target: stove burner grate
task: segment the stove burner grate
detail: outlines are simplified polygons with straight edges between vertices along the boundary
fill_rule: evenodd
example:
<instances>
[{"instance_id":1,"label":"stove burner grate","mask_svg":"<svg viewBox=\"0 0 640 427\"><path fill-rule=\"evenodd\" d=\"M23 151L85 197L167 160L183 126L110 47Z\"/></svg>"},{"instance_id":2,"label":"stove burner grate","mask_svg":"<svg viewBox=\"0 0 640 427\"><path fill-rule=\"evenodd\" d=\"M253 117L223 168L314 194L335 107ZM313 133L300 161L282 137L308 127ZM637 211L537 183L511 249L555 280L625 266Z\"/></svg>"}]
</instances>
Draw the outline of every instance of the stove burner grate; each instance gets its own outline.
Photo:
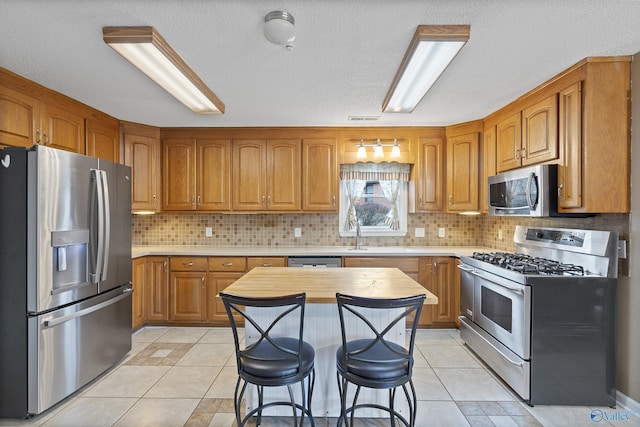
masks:
<instances>
[{"instance_id":1,"label":"stove burner grate","mask_svg":"<svg viewBox=\"0 0 640 427\"><path fill-rule=\"evenodd\" d=\"M554 260L522 254L501 252L486 253L480 252L474 252L472 258L494 265L524 274L533 275L561 275L584 276L585 272L582 266L571 264L565 264Z\"/></svg>"}]
</instances>

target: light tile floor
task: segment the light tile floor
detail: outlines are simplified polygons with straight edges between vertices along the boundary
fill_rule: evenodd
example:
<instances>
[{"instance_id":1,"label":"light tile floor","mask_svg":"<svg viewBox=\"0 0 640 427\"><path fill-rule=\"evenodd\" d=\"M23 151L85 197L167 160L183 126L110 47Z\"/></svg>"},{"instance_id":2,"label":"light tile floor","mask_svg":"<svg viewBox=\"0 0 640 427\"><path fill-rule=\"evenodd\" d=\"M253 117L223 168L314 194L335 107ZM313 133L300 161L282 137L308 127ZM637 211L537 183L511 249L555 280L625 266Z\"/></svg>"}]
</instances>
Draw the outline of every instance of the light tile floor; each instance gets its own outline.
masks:
<instances>
[{"instance_id":1,"label":"light tile floor","mask_svg":"<svg viewBox=\"0 0 640 427\"><path fill-rule=\"evenodd\" d=\"M235 426L232 398L236 380L235 360L232 335L229 328L167 328L149 327L134 333L132 350L122 362L70 397L45 413L27 420L0 420L0 425L59 427L89 426L122 427L172 427L177 426L228 427ZM416 342L414 380L418 397L418 426L495 426L499 427L522 426L566 427L577 426L621 426L640 427L640 418L636 415L627 420L614 421L590 417L599 409L611 418L624 413L623 409L576 407L546 406L528 407L460 341L458 330L419 330ZM292 418L266 417L263 426L292 426ZM386 419L360 419L356 425L376 427L389 425ZM317 427L335 426L336 418L316 418Z\"/></svg>"}]
</instances>

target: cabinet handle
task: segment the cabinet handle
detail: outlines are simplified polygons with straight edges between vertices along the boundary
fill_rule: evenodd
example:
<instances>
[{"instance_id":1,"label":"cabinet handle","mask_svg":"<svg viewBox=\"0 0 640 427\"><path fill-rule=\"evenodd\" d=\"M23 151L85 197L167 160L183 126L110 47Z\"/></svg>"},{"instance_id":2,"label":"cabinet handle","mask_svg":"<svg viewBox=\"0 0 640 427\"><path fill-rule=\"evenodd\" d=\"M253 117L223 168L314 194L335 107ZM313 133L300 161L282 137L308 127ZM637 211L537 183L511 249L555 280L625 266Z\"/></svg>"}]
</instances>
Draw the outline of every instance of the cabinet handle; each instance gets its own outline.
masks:
<instances>
[{"instance_id":1,"label":"cabinet handle","mask_svg":"<svg viewBox=\"0 0 640 427\"><path fill-rule=\"evenodd\" d=\"M189 263L183 262L183 266L185 266L190 267L194 265L194 263L192 262L187 262Z\"/></svg>"},{"instance_id":2,"label":"cabinet handle","mask_svg":"<svg viewBox=\"0 0 640 427\"><path fill-rule=\"evenodd\" d=\"M261 266L264 267L270 267L273 265L270 263L262 263Z\"/></svg>"},{"instance_id":3,"label":"cabinet handle","mask_svg":"<svg viewBox=\"0 0 640 427\"><path fill-rule=\"evenodd\" d=\"M267 196L267 208L270 207L270 201L271 197L269 196Z\"/></svg>"},{"instance_id":4,"label":"cabinet handle","mask_svg":"<svg viewBox=\"0 0 640 427\"><path fill-rule=\"evenodd\" d=\"M191 205L195 207L195 196L192 195L191 198Z\"/></svg>"},{"instance_id":5,"label":"cabinet handle","mask_svg":"<svg viewBox=\"0 0 640 427\"><path fill-rule=\"evenodd\" d=\"M561 183L558 187L557 191L557 195L559 199L563 200L564 198L562 194L563 186L565 184Z\"/></svg>"},{"instance_id":6,"label":"cabinet handle","mask_svg":"<svg viewBox=\"0 0 640 427\"><path fill-rule=\"evenodd\" d=\"M334 194L332 197L332 202L334 208L336 205L336 197Z\"/></svg>"},{"instance_id":7,"label":"cabinet handle","mask_svg":"<svg viewBox=\"0 0 640 427\"><path fill-rule=\"evenodd\" d=\"M233 263L231 262L227 262L229 263L223 263L222 266L225 267L232 267L233 265Z\"/></svg>"},{"instance_id":8,"label":"cabinet handle","mask_svg":"<svg viewBox=\"0 0 640 427\"><path fill-rule=\"evenodd\" d=\"M43 132L44 140L44 146L49 145L49 140L48 136L46 132Z\"/></svg>"},{"instance_id":9,"label":"cabinet handle","mask_svg":"<svg viewBox=\"0 0 640 427\"><path fill-rule=\"evenodd\" d=\"M518 149L516 149L514 154L515 154L514 156L515 160L520 160L520 150Z\"/></svg>"},{"instance_id":10,"label":"cabinet handle","mask_svg":"<svg viewBox=\"0 0 640 427\"><path fill-rule=\"evenodd\" d=\"M152 197L152 206L155 207L156 203L156 197L155 193Z\"/></svg>"},{"instance_id":11,"label":"cabinet handle","mask_svg":"<svg viewBox=\"0 0 640 427\"><path fill-rule=\"evenodd\" d=\"M264 208L265 204L265 196L262 196L262 205Z\"/></svg>"},{"instance_id":12,"label":"cabinet handle","mask_svg":"<svg viewBox=\"0 0 640 427\"><path fill-rule=\"evenodd\" d=\"M437 271L437 262L433 262L433 266L432 264L433 269L433 273L436 273Z\"/></svg>"},{"instance_id":13,"label":"cabinet handle","mask_svg":"<svg viewBox=\"0 0 640 427\"><path fill-rule=\"evenodd\" d=\"M197 196L197 206L200 206L201 204L201 196Z\"/></svg>"},{"instance_id":14,"label":"cabinet handle","mask_svg":"<svg viewBox=\"0 0 640 427\"><path fill-rule=\"evenodd\" d=\"M449 195L449 205L452 206L453 204L453 196L451 195Z\"/></svg>"},{"instance_id":15,"label":"cabinet handle","mask_svg":"<svg viewBox=\"0 0 640 427\"><path fill-rule=\"evenodd\" d=\"M40 135L41 133L39 129L37 130L36 131L36 139L35 143L39 145L41 141L41 137Z\"/></svg>"},{"instance_id":16,"label":"cabinet handle","mask_svg":"<svg viewBox=\"0 0 640 427\"><path fill-rule=\"evenodd\" d=\"M422 205L423 203L423 196L424 195L420 194L419 199L419 205Z\"/></svg>"},{"instance_id":17,"label":"cabinet handle","mask_svg":"<svg viewBox=\"0 0 640 427\"><path fill-rule=\"evenodd\" d=\"M526 148L523 148L521 151L521 157L522 159L526 159Z\"/></svg>"},{"instance_id":18,"label":"cabinet handle","mask_svg":"<svg viewBox=\"0 0 640 427\"><path fill-rule=\"evenodd\" d=\"M201 281L202 285L202 289L206 288L205 287L205 278L206 277L202 276Z\"/></svg>"},{"instance_id":19,"label":"cabinet handle","mask_svg":"<svg viewBox=\"0 0 640 427\"><path fill-rule=\"evenodd\" d=\"M167 262L166 260L163 264L163 268L164 272L167 272Z\"/></svg>"}]
</instances>

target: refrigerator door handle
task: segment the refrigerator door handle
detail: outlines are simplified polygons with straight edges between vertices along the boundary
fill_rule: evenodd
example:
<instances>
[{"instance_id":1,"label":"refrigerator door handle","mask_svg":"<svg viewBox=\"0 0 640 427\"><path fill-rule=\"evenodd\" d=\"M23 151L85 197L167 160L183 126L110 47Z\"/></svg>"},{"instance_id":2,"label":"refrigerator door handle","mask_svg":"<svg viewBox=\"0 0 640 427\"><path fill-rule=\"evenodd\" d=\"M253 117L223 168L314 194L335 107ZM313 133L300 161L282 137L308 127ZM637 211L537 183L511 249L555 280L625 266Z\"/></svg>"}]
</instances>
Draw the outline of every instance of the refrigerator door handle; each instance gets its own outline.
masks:
<instances>
[{"instance_id":1,"label":"refrigerator door handle","mask_svg":"<svg viewBox=\"0 0 640 427\"><path fill-rule=\"evenodd\" d=\"M97 226L97 252L95 260L95 271L92 280L95 284L101 280L102 274L101 274L103 266L102 265L104 257L104 206L102 178L102 171L93 169L92 172L94 179L97 196L97 215L98 219Z\"/></svg>"},{"instance_id":2,"label":"refrigerator door handle","mask_svg":"<svg viewBox=\"0 0 640 427\"><path fill-rule=\"evenodd\" d=\"M109 186L106 171L102 170L99 172L102 176L101 182L103 187L103 195L104 199L103 208L103 215L104 219L103 228L103 234L104 238L103 243L103 260L101 273L99 278L102 282L107 279L108 264L110 251L111 229L110 207Z\"/></svg>"},{"instance_id":3,"label":"refrigerator door handle","mask_svg":"<svg viewBox=\"0 0 640 427\"><path fill-rule=\"evenodd\" d=\"M55 318L47 319L43 321L43 327L47 328L49 327L53 327L73 319L78 318L102 309L119 301L129 296L130 290L125 290L122 294L116 297L112 298L108 300L84 309L78 311L71 314Z\"/></svg>"}]
</instances>

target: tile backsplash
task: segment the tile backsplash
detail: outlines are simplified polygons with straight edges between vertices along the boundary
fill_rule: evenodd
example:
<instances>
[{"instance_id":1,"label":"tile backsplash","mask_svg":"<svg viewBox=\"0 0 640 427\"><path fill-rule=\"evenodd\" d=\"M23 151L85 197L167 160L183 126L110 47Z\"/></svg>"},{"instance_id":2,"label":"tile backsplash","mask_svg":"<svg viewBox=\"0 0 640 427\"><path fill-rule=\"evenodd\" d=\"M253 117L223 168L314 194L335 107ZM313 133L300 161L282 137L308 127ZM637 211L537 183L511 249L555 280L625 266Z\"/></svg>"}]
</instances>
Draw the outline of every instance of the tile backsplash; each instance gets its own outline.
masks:
<instances>
[{"instance_id":1,"label":"tile backsplash","mask_svg":"<svg viewBox=\"0 0 640 427\"><path fill-rule=\"evenodd\" d=\"M165 213L147 216L132 216L132 243L137 246L154 245L237 246L295 247L316 246L349 246L354 244L353 238L338 236L338 214L216 214ZM604 214L586 218L542 218L471 216L441 213L408 214L408 235L404 237L363 237L363 244L373 246L485 246L500 251L513 251L513 235L516 225L528 225L548 227L598 229L617 231L621 239L629 240L629 214ZM619 260L619 275L628 275L628 260ZM414 237L417 226L425 229L425 237ZM205 227L212 227L213 237L205 237ZM301 238L294 237L294 228L301 228ZM438 228L445 228L445 237L438 238ZM501 230L502 240L498 239Z\"/></svg>"}]
</instances>

